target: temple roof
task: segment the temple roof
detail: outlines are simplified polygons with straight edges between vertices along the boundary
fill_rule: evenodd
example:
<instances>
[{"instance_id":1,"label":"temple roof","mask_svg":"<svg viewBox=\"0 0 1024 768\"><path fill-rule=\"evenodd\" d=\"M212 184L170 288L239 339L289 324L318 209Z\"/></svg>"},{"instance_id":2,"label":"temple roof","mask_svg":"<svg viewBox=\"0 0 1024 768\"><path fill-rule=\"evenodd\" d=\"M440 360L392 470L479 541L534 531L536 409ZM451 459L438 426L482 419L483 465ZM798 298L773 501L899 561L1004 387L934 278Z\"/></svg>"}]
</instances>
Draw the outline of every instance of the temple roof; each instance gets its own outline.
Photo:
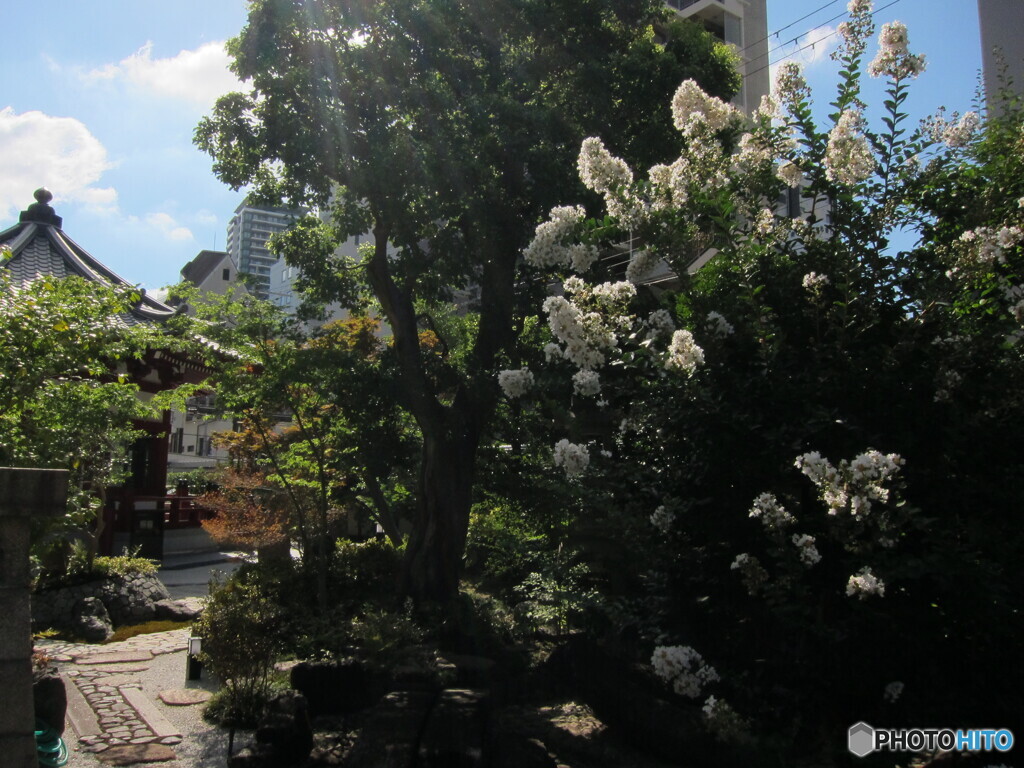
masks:
<instances>
[{"instance_id":1,"label":"temple roof","mask_svg":"<svg viewBox=\"0 0 1024 768\"><path fill-rule=\"evenodd\" d=\"M0 233L0 245L10 249L11 257L5 262L0 263L0 267L7 269L16 282L25 283L43 276L65 277L74 275L105 286L135 288L133 284L116 274L92 256L62 231L62 220L49 204L53 195L43 187L34 192L36 202L20 214L19 223ZM120 317L126 323L159 323L175 315L175 309L146 295L145 289L138 289L142 299L129 313Z\"/></svg>"}]
</instances>

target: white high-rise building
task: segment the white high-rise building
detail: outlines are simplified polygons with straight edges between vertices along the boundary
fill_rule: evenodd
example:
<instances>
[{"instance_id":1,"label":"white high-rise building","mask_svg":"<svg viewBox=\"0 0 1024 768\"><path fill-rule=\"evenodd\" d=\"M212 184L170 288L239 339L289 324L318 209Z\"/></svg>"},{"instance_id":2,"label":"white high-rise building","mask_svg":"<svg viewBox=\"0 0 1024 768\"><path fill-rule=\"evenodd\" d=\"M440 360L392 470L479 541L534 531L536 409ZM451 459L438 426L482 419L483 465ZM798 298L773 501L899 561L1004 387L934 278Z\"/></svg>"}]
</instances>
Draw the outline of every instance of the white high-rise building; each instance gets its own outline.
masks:
<instances>
[{"instance_id":1,"label":"white high-rise building","mask_svg":"<svg viewBox=\"0 0 1024 768\"><path fill-rule=\"evenodd\" d=\"M985 94L987 106L998 114L1003 108L999 102L999 94L1004 87L1019 95L1024 94L1024 2L1020 0L978 0L979 23Z\"/></svg>"},{"instance_id":2,"label":"white high-rise building","mask_svg":"<svg viewBox=\"0 0 1024 768\"><path fill-rule=\"evenodd\" d=\"M277 207L251 205L244 201L238 207L228 225L227 236L227 251L241 274L249 275L252 281L251 292L260 299L267 299L269 293L271 269L278 258L268 249L267 242L272 235L287 230L292 223L305 213L301 210Z\"/></svg>"},{"instance_id":3,"label":"white high-rise building","mask_svg":"<svg viewBox=\"0 0 1024 768\"><path fill-rule=\"evenodd\" d=\"M666 4L677 12L678 16L700 22L714 35L733 47L740 55L740 71L743 77L743 86L732 102L749 115L759 106L762 96L767 95L770 89L768 33L766 0L666 0Z\"/></svg>"}]
</instances>

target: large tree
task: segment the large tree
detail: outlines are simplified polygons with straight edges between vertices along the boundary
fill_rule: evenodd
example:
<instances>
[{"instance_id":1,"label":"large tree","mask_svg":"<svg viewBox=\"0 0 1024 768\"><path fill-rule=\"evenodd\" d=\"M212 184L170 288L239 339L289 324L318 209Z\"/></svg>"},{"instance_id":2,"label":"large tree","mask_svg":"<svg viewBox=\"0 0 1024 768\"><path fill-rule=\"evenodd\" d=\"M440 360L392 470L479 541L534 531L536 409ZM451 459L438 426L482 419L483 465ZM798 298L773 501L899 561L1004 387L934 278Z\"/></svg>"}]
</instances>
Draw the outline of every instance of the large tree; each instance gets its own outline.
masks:
<instances>
[{"instance_id":1,"label":"large tree","mask_svg":"<svg viewBox=\"0 0 1024 768\"><path fill-rule=\"evenodd\" d=\"M385 3L362 0L254 0L246 28L230 45L237 75L252 82L252 93L224 96L197 130L197 143L214 157L217 175L235 188L251 184L257 196L328 207L334 212L330 226L307 220L281 245L286 258L303 269L306 284L321 298L357 302L361 288L371 291L393 333L398 365L397 401L414 417L423 436L417 515L406 558L404 590L419 601L447 602L456 594L474 484L474 466L497 399L496 370L515 345L521 317L531 311L519 255L537 221L556 201L588 198L571 171L579 140L600 130L609 146L632 162L648 163L652 149L671 136L670 114L662 106L683 76L694 76L715 94L729 98L739 85L730 53L706 35L664 26L670 45L658 45L653 30L666 14L659 0L401 0ZM435 348L424 349L420 331L432 321L426 307L465 287L477 291L479 319L468 353L437 376ZM361 262L347 262L332 255L338 241L372 231L372 248Z\"/></svg>"}]
</instances>

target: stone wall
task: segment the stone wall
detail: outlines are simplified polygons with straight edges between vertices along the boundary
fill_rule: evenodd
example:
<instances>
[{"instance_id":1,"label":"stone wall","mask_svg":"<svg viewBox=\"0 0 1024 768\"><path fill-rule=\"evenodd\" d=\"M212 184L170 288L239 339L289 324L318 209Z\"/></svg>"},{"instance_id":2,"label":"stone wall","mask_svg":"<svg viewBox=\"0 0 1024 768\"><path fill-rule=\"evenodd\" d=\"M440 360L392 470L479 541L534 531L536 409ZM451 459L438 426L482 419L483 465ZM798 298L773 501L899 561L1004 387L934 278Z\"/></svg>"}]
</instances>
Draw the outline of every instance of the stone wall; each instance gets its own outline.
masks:
<instances>
[{"instance_id":1,"label":"stone wall","mask_svg":"<svg viewBox=\"0 0 1024 768\"><path fill-rule=\"evenodd\" d=\"M112 623L116 626L140 623L153 620L156 615L155 602L170 598L166 588L155 574L137 575L130 576L113 576L80 584L37 592L32 597L32 627L34 632L49 628L69 630L75 626L75 607L87 598L97 598L105 607Z\"/></svg>"}]
</instances>

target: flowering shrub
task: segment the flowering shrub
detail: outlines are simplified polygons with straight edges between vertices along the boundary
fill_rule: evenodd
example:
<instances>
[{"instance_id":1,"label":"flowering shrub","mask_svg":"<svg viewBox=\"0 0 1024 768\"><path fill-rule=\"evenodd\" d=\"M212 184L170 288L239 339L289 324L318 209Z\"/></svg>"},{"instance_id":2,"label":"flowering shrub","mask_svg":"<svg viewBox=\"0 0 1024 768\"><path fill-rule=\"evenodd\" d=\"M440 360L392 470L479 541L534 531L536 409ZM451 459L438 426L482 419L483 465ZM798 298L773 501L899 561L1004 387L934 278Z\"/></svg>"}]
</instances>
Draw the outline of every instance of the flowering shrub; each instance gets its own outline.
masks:
<instances>
[{"instance_id":1,"label":"flowering shrub","mask_svg":"<svg viewBox=\"0 0 1024 768\"><path fill-rule=\"evenodd\" d=\"M583 183L603 201L602 215L588 220L582 207L555 209L523 256L532 269L555 269L565 292L542 304L552 337L532 371L571 403L561 411L567 435L556 446L555 463L573 477L586 467L588 482L578 488L590 526L604 519L626 562L645 564L627 576L616 623L633 627L655 652L651 665L677 692L698 697L711 681L717 688L704 705L710 731L727 723L799 739L870 717L888 680L908 682L900 705L923 720L960 719L1020 706L1020 684L1001 677L1022 622L1011 597L1024 589L1014 558L1023 541L1006 512L1023 503L1024 472L1004 457L1024 453L1024 407L1019 388L1024 337L1024 135L1020 109L986 124L976 114L936 116L912 128L904 111L911 81L924 74L924 57L911 51L904 25L885 24L871 63L867 49L875 30L870 1L852 0L840 37L841 79L825 125L812 114L809 89L796 63L780 65L774 91L748 119L686 81L669 105L681 140L678 154L642 172L614 157L596 136L585 141L577 163ZM870 125L861 72L884 81L881 129ZM961 665L964 657L992 672L994 695L981 697ZM714 648L717 671L705 665L693 647ZM575 259L573 247L598 248L601 259ZM909 231L919 242L904 250L891 244Z\"/></svg>"}]
</instances>

